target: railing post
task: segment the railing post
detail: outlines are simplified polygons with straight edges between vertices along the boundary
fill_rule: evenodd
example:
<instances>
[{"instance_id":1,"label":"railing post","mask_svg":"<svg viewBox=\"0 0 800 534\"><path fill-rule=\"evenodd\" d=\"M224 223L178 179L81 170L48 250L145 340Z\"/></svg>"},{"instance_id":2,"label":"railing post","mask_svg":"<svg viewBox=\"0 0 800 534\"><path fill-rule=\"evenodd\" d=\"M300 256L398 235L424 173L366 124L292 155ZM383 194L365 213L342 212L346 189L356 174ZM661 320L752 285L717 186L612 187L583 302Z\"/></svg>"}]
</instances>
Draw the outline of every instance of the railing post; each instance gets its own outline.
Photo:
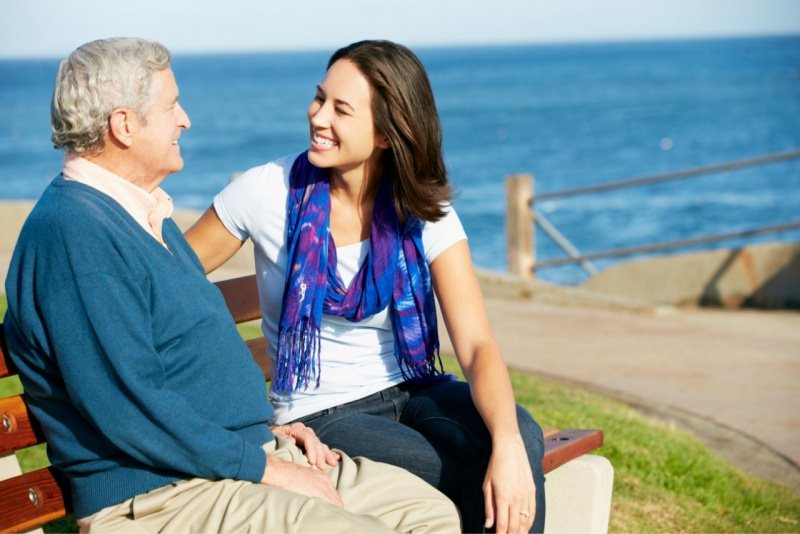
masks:
<instances>
[{"instance_id":1,"label":"railing post","mask_svg":"<svg viewBox=\"0 0 800 534\"><path fill-rule=\"evenodd\" d=\"M532 175L523 174L511 176L506 179L507 206L506 211L506 228L508 259L508 270L511 274L515 274L527 278L533 278L533 268L535 264L534 223L532 204L534 188L534 179Z\"/></svg>"}]
</instances>

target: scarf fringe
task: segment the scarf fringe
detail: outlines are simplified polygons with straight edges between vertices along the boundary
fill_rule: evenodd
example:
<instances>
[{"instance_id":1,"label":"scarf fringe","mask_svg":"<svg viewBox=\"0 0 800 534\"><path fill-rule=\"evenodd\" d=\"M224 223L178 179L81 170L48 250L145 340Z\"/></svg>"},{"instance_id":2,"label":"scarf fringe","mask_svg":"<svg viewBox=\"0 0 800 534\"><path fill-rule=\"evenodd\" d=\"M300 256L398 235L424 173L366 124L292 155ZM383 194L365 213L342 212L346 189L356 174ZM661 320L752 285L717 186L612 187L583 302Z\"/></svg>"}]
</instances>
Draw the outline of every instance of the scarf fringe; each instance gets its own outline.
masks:
<instances>
[{"instance_id":1,"label":"scarf fringe","mask_svg":"<svg viewBox=\"0 0 800 534\"><path fill-rule=\"evenodd\" d=\"M310 382L315 378L315 388L319 387L321 374L320 349L320 330L309 321L305 319L298 329L285 329L280 332L279 337L276 374L273 378L272 388L277 392L283 394L300 389L307 389Z\"/></svg>"},{"instance_id":2,"label":"scarf fringe","mask_svg":"<svg viewBox=\"0 0 800 534\"><path fill-rule=\"evenodd\" d=\"M427 354L425 360L411 360L403 356L405 351L395 339L395 357L402 374L404 380L412 383L422 385L450 381L457 380L457 377L451 373L446 373L440 356L438 340L434 342L432 349L432 353Z\"/></svg>"}]
</instances>

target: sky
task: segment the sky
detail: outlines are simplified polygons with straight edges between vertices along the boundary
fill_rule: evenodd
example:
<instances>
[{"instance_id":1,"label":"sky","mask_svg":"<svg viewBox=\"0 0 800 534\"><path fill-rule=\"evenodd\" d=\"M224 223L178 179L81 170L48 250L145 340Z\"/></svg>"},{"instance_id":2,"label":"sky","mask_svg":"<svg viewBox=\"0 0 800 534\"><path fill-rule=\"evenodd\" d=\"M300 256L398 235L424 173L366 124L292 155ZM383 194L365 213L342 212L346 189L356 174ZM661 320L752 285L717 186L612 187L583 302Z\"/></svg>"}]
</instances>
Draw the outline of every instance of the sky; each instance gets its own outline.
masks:
<instances>
[{"instance_id":1,"label":"sky","mask_svg":"<svg viewBox=\"0 0 800 534\"><path fill-rule=\"evenodd\" d=\"M0 57L63 57L81 44L99 38L125 35L159 40L176 53L300 50L331 50L354 41L369 38L386 38L414 47L654 39L789 34L800 34L800 0L508 0L486 1L462 0L141 0L0 0Z\"/></svg>"}]
</instances>

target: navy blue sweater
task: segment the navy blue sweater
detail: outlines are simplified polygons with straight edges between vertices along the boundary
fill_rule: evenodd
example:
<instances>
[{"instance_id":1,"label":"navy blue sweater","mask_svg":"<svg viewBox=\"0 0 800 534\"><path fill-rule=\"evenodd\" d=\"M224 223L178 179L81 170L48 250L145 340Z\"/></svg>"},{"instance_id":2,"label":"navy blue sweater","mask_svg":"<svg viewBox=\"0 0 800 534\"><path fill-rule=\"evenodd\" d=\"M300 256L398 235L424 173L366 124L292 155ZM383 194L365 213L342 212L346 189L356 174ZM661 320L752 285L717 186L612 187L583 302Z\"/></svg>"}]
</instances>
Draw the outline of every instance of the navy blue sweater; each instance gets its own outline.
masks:
<instances>
[{"instance_id":1,"label":"navy blue sweater","mask_svg":"<svg viewBox=\"0 0 800 534\"><path fill-rule=\"evenodd\" d=\"M163 236L169 251L139 226L116 201L95 189L57 177L45 191L22 229L5 283L9 307L3 324L12 361L18 366L32 412L42 424L51 462L70 480L76 516L83 517L128 498L185 477L260 481L267 461L261 446L274 438L267 425L273 416L262 374L240 338L218 289L206 280L200 263L172 219L164 221Z\"/></svg>"}]
</instances>

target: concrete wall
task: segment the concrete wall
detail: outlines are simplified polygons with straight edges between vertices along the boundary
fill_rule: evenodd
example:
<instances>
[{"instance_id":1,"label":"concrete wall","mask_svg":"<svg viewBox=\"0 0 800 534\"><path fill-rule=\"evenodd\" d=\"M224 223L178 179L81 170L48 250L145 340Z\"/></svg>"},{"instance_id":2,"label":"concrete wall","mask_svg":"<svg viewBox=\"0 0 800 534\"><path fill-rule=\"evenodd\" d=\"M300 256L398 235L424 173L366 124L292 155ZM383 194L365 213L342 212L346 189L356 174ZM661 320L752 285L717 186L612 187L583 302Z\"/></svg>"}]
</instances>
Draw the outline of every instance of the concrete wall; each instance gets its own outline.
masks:
<instances>
[{"instance_id":1,"label":"concrete wall","mask_svg":"<svg viewBox=\"0 0 800 534\"><path fill-rule=\"evenodd\" d=\"M629 261L609 267L583 284L582 287L591 291L647 301L659 304L686 305L705 305L726 307L787 308L800 309L800 244L769 243L752 245L739 249L709 251Z\"/></svg>"}]
</instances>

